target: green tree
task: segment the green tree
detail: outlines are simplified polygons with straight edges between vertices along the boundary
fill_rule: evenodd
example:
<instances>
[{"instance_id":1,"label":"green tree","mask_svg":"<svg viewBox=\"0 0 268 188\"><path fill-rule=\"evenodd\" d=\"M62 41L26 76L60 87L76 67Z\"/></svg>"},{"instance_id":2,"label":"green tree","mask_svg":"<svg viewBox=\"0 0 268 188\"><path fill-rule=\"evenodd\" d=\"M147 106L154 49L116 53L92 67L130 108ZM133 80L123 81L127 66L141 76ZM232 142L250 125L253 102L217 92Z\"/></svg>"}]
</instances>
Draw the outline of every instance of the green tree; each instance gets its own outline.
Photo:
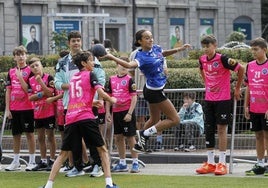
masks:
<instances>
[{"instance_id":1,"label":"green tree","mask_svg":"<svg viewBox=\"0 0 268 188\"><path fill-rule=\"evenodd\" d=\"M52 34L51 45L49 46L53 49L51 50L55 50L55 53L59 53L60 51L68 49L67 41L68 39L68 34L66 30L62 30L62 31L58 33L58 32L53 31Z\"/></svg>"},{"instance_id":2,"label":"green tree","mask_svg":"<svg viewBox=\"0 0 268 188\"><path fill-rule=\"evenodd\" d=\"M226 42L236 41L240 42L244 42L244 41L246 37L244 33L236 31L234 31L227 37Z\"/></svg>"}]
</instances>

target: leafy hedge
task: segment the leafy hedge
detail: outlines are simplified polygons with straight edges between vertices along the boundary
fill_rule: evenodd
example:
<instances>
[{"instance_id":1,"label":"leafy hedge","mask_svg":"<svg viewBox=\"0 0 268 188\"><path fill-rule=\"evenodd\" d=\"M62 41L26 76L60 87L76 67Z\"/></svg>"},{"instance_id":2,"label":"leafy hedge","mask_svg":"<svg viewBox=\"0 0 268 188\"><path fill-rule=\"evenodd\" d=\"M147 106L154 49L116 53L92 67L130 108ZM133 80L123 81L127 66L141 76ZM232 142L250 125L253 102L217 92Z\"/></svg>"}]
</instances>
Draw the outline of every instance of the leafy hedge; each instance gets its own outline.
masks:
<instances>
[{"instance_id":1,"label":"leafy hedge","mask_svg":"<svg viewBox=\"0 0 268 188\"><path fill-rule=\"evenodd\" d=\"M190 50L188 54L188 58L183 59L179 59L179 60L175 59L171 56L167 58L167 63L169 68L197 68L198 66L198 58L203 54L202 50ZM232 58L236 59L243 62L248 62L252 60L253 58L252 54L250 50L251 49L235 49L233 50L218 50L220 53L225 54ZM9 70L10 68L14 66L13 57L14 56L0 56L0 72L5 72ZM55 54L53 55L39 56L44 67L53 67L56 65L59 58L59 55ZM117 64L113 62L108 60L109 61L102 61L102 64L104 68L115 68ZM34 55L30 55L27 60L29 60Z\"/></svg>"},{"instance_id":2,"label":"leafy hedge","mask_svg":"<svg viewBox=\"0 0 268 188\"><path fill-rule=\"evenodd\" d=\"M198 68L199 64L198 63L198 58L204 53L199 50L191 50L188 55L188 58L176 60L171 56L167 58L168 72L168 81L166 87L171 89L180 88L201 88L205 86L200 76ZM250 62L253 58L249 49L236 49L234 50L220 50L221 53L226 54L230 57L238 60L242 62ZM60 56L56 55L48 55L46 56L39 56L44 67L44 71L54 76L55 73L54 68ZM13 56L0 56L0 79L6 80L7 72L11 67L14 67ZM116 74L116 63L108 60L109 61L102 61L101 63L106 73L106 78L112 75ZM4 87L2 83L0 83L0 111L4 111ZM235 80L235 74L232 74L232 80ZM32 56L32 55L28 57L28 61ZM244 65L247 63L243 63Z\"/></svg>"},{"instance_id":3,"label":"leafy hedge","mask_svg":"<svg viewBox=\"0 0 268 188\"><path fill-rule=\"evenodd\" d=\"M13 58L13 56L0 56L0 72L6 72L11 68L15 66ZM44 67L54 67L56 65L59 58L59 56L54 54L55 55L40 56L36 56L41 59L41 61ZM34 55L29 55L27 59L27 61L29 61Z\"/></svg>"},{"instance_id":4,"label":"leafy hedge","mask_svg":"<svg viewBox=\"0 0 268 188\"><path fill-rule=\"evenodd\" d=\"M222 50L217 50L219 53L226 54L228 57L239 60L243 62L248 62L253 60L253 56L251 50L249 49L234 49L230 50L228 49L224 49ZM191 50L189 53L189 59L197 59L203 54L202 50Z\"/></svg>"}]
</instances>

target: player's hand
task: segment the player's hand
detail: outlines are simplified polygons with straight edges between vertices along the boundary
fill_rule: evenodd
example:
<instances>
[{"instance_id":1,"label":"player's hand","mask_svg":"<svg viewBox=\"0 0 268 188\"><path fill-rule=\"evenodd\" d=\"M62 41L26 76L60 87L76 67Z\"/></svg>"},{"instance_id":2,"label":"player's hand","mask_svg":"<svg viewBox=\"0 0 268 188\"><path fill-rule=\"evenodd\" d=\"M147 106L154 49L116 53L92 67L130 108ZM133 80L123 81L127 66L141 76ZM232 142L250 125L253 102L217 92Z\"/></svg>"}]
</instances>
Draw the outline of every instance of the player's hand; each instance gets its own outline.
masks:
<instances>
[{"instance_id":1,"label":"player's hand","mask_svg":"<svg viewBox=\"0 0 268 188\"><path fill-rule=\"evenodd\" d=\"M113 56L114 57L112 54L108 53L105 55L97 58L101 59L100 60L104 59L108 59L113 60Z\"/></svg>"},{"instance_id":2,"label":"player's hand","mask_svg":"<svg viewBox=\"0 0 268 188\"><path fill-rule=\"evenodd\" d=\"M181 47L180 48L181 52L182 50L191 49L192 48L190 44L185 44Z\"/></svg>"},{"instance_id":3,"label":"player's hand","mask_svg":"<svg viewBox=\"0 0 268 188\"><path fill-rule=\"evenodd\" d=\"M184 108L188 108L189 106L189 104L188 103L184 103L183 106Z\"/></svg>"},{"instance_id":4,"label":"player's hand","mask_svg":"<svg viewBox=\"0 0 268 188\"><path fill-rule=\"evenodd\" d=\"M247 120L251 119L250 118L249 109L247 106L245 109L244 107L244 115Z\"/></svg>"},{"instance_id":5,"label":"player's hand","mask_svg":"<svg viewBox=\"0 0 268 188\"><path fill-rule=\"evenodd\" d=\"M99 108L103 107L104 103L103 100L94 100L93 102L93 106Z\"/></svg>"},{"instance_id":6,"label":"player's hand","mask_svg":"<svg viewBox=\"0 0 268 188\"><path fill-rule=\"evenodd\" d=\"M106 112L105 116L106 122L107 122L111 123L112 121L112 117L110 113L108 112Z\"/></svg>"},{"instance_id":7,"label":"player's hand","mask_svg":"<svg viewBox=\"0 0 268 188\"><path fill-rule=\"evenodd\" d=\"M111 97L110 101L113 105L114 104L117 102L117 99L114 97Z\"/></svg>"},{"instance_id":8,"label":"player's hand","mask_svg":"<svg viewBox=\"0 0 268 188\"><path fill-rule=\"evenodd\" d=\"M38 83L42 82L42 79L40 75L36 75L35 78Z\"/></svg>"},{"instance_id":9,"label":"player's hand","mask_svg":"<svg viewBox=\"0 0 268 188\"><path fill-rule=\"evenodd\" d=\"M6 116L8 119L12 119L12 115L10 111L11 110L7 110L6 112Z\"/></svg>"},{"instance_id":10,"label":"player's hand","mask_svg":"<svg viewBox=\"0 0 268 188\"><path fill-rule=\"evenodd\" d=\"M238 89L235 88L234 91L234 96L236 100L240 100L241 98L241 93L240 88Z\"/></svg>"},{"instance_id":11,"label":"player's hand","mask_svg":"<svg viewBox=\"0 0 268 188\"><path fill-rule=\"evenodd\" d=\"M132 115L128 113L127 113L124 118L123 120L126 122L130 122L132 118Z\"/></svg>"},{"instance_id":12,"label":"player's hand","mask_svg":"<svg viewBox=\"0 0 268 188\"><path fill-rule=\"evenodd\" d=\"M15 69L15 73L17 77L18 78L22 78L22 73L20 68L18 66L16 70Z\"/></svg>"}]
</instances>

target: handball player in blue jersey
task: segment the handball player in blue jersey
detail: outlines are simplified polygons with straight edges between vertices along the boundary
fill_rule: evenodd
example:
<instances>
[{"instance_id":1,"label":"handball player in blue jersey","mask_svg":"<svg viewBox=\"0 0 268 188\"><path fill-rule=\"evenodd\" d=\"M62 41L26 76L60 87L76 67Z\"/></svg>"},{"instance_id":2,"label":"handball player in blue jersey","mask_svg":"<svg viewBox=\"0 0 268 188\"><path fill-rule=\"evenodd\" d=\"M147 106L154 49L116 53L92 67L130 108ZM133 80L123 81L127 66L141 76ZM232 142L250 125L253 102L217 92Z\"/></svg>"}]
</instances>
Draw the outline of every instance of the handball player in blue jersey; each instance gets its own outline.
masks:
<instances>
[{"instance_id":1,"label":"handball player in blue jersey","mask_svg":"<svg viewBox=\"0 0 268 188\"><path fill-rule=\"evenodd\" d=\"M144 126L144 130L137 130L138 141L133 150L137 152L145 152L147 147L146 148L146 143L149 137L155 134L160 131L164 130L177 125L180 121L175 108L171 102L165 95L163 91L167 80L167 78L164 72L164 58L168 56L184 50L191 47L189 44L184 44L183 46L176 48L167 50L163 50L159 45L154 44L153 36L151 32L147 30L139 30L135 36L135 46L140 47L133 61L127 62L114 56L110 54L105 55L104 57L110 59L123 66L127 68L134 68L138 67L145 76L146 78L146 83L143 89L143 93L145 100L149 102L150 117ZM165 115L166 119L160 121L161 113Z\"/></svg>"}]
</instances>

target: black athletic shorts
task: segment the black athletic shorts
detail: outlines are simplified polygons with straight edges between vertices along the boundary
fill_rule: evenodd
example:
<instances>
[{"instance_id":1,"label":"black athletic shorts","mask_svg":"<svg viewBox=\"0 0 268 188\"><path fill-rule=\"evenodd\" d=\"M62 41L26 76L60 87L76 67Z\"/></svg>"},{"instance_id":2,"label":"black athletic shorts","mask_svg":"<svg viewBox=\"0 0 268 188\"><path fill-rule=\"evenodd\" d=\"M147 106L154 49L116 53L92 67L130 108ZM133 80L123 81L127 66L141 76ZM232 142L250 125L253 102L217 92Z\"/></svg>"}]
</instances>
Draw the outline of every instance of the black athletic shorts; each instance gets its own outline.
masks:
<instances>
[{"instance_id":1,"label":"black athletic shorts","mask_svg":"<svg viewBox=\"0 0 268 188\"><path fill-rule=\"evenodd\" d=\"M152 90L147 88L145 84L143 91L144 98L147 102L148 100L148 103L159 103L167 99L167 98L163 90L164 89L158 90Z\"/></svg>"},{"instance_id":2,"label":"black athletic shorts","mask_svg":"<svg viewBox=\"0 0 268 188\"><path fill-rule=\"evenodd\" d=\"M268 120L266 119L265 118L265 114L261 114L250 112L250 122L252 123L252 127L251 130L254 131L261 131L263 130L268 131Z\"/></svg>"},{"instance_id":3,"label":"black athletic shorts","mask_svg":"<svg viewBox=\"0 0 268 188\"><path fill-rule=\"evenodd\" d=\"M126 115L128 112L128 110L124 111L118 112L113 112L113 118L114 130L114 134L123 134L125 136L132 136L136 135L136 120L135 113L132 114L132 118L130 122L127 122L123 120Z\"/></svg>"},{"instance_id":4,"label":"black athletic shorts","mask_svg":"<svg viewBox=\"0 0 268 188\"><path fill-rule=\"evenodd\" d=\"M205 101L204 109L206 124L211 125L227 125L230 123L231 119L231 100L226 100L224 101Z\"/></svg>"},{"instance_id":5,"label":"black athletic shorts","mask_svg":"<svg viewBox=\"0 0 268 188\"><path fill-rule=\"evenodd\" d=\"M24 110L22 111L11 111L12 116L11 123L12 131L12 135L19 135L23 133L23 132L32 133L34 132L34 111L32 110Z\"/></svg>"},{"instance_id":6,"label":"black athletic shorts","mask_svg":"<svg viewBox=\"0 0 268 188\"><path fill-rule=\"evenodd\" d=\"M55 116L51 116L51 117L40 119L35 119L35 127L36 129L41 128L50 129L54 129L55 127L55 123L56 119L55 121Z\"/></svg>"},{"instance_id":7,"label":"black athletic shorts","mask_svg":"<svg viewBox=\"0 0 268 188\"><path fill-rule=\"evenodd\" d=\"M63 142L62 145L61 150L66 151L74 151L76 147L80 147L81 146L82 138L83 138L87 146L91 145L92 146L100 147L104 145L104 141L102 136L99 130L99 127L97 123L97 120L89 119L85 119L87 120L83 120L67 125L65 125Z\"/></svg>"}]
</instances>

